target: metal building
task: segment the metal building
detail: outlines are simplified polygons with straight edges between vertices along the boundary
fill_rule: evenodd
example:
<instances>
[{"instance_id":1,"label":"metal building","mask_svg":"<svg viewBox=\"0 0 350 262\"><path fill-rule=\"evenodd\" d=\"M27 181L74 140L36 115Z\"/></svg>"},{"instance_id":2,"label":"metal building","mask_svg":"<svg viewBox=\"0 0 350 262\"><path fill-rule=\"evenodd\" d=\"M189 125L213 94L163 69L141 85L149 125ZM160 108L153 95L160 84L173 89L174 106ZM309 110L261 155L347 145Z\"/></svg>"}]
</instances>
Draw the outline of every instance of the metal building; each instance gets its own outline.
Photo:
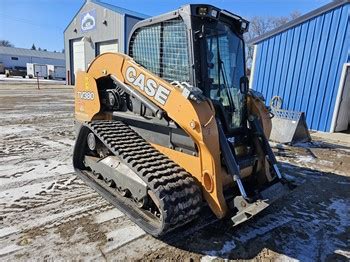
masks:
<instances>
[{"instance_id":1,"label":"metal building","mask_svg":"<svg viewBox=\"0 0 350 262\"><path fill-rule=\"evenodd\" d=\"M93 59L98 55L105 52L126 52L128 37L133 25L148 16L142 14L118 7L96 0L86 0L83 5L66 28L64 32L64 44L66 52L66 65L68 84L74 84L74 80L75 72L79 70L85 70Z\"/></svg>"},{"instance_id":2,"label":"metal building","mask_svg":"<svg viewBox=\"0 0 350 262\"><path fill-rule=\"evenodd\" d=\"M17 67L21 67L26 68L26 64L29 63L48 64L58 66L65 66L65 57L63 53L56 52L42 51L28 49L20 48L8 47L0 46L0 63L7 69Z\"/></svg>"},{"instance_id":3,"label":"metal building","mask_svg":"<svg viewBox=\"0 0 350 262\"><path fill-rule=\"evenodd\" d=\"M350 117L350 25L350 0L341 0L332 2L322 7L304 15L282 26L251 41L255 46L254 57L252 67L251 88L262 92L268 104L273 96L280 96L283 100L283 109L306 112L306 121L310 129L328 132L343 131L349 129Z\"/></svg>"}]
</instances>

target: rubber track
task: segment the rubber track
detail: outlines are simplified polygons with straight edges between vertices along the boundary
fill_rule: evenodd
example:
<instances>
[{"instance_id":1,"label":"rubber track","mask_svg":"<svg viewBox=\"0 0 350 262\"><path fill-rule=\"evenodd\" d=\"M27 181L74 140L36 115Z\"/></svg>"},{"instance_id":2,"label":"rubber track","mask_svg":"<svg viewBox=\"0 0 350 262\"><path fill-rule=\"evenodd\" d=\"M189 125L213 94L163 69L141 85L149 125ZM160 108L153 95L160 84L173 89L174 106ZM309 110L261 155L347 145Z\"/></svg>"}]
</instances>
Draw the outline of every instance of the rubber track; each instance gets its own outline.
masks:
<instances>
[{"instance_id":1,"label":"rubber track","mask_svg":"<svg viewBox=\"0 0 350 262\"><path fill-rule=\"evenodd\" d=\"M162 222L157 235L162 235L195 219L199 214L202 204L202 199L201 192L194 180L186 171L153 147L133 130L122 122L118 121L95 121L85 124L105 145L108 149L120 159L140 177L147 185L149 189L154 193L158 200L160 205L162 216Z\"/></svg>"}]
</instances>

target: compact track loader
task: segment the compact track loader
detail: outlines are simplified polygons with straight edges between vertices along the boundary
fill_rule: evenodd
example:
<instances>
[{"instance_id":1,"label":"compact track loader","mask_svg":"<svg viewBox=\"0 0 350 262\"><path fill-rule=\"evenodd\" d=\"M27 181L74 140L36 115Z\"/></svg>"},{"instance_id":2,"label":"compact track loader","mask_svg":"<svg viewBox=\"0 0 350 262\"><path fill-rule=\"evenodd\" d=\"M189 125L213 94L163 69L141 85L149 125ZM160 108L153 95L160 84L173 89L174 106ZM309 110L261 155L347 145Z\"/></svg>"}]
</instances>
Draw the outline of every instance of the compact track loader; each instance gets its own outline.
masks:
<instances>
[{"instance_id":1,"label":"compact track loader","mask_svg":"<svg viewBox=\"0 0 350 262\"><path fill-rule=\"evenodd\" d=\"M197 218L202 208L208 205L217 218L230 217L234 225L241 223L267 207L271 201L286 191L288 183L279 172L275 157L267 141L271 128L270 114L258 95L248 89L248 82L245 72L245 63L243 33L248 29L248 22L241 17L209 5L187 5L175 11L139 22L135 25L129 38L128 55L112 53L106 53L96 57L87 70L76 74L75 101L75 115L79 130L76 141L73 160L75 169L81 179L125 213L137 224L147 232L155 236L160 236Z\"/></svg>"}]
</instances>

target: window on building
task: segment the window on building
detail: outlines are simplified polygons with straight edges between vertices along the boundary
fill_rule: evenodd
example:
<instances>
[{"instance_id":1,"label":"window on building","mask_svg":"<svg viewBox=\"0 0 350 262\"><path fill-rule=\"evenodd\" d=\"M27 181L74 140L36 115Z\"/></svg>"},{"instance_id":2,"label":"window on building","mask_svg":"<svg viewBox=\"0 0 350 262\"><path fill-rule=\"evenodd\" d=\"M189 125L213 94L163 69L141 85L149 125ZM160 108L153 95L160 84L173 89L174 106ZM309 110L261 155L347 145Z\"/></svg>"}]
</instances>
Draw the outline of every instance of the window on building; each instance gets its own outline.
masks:
<instances>
[{"instance_id":1,"label":"window on building","mask_svg":"<svg viewBox=\"0 0 350 262\"><path fill-rule=\"evenodd\" d=\"M135 32L132 38L130 46L130 56L134 58L134 60L155 74L170 82L172 81L189 82L190 78L188 46L187 45L186 27L183 21L179 19L174 19L153 25L141 28Z\"/></svg>"},{"instance_id":2,"label":"window on building","mask_svg":"<svg viewBox=\"0 0 350 262\"><path fill-rule=\"evenodd\" d=\"M11 57L11 60L18 60L18 57Z\"/></svg>"}]
</instances>

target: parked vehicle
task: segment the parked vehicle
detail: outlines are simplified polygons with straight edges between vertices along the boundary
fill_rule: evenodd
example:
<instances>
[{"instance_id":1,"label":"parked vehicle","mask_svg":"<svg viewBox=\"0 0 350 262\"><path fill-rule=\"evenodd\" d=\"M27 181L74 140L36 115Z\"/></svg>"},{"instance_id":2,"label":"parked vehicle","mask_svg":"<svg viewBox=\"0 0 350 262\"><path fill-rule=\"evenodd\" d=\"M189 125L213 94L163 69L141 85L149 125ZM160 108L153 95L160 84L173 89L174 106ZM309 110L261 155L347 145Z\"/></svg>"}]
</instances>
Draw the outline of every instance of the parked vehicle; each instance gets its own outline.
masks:
<instances>
[{"instance_id":1,"label":"parked vehicle","mask_svg":"<svg viewBox=\"0 0 350 262\"><path fill-rule=\"evenodd\" d=\"M3 64L4 63L0 63L0 74L4 74L5 72L5 68Z\"/></svg>"},{"instance_id":2,"label":"parked vehicle","mask_svg":"<svg viewBox=\"0 0 350 262\"><path fill-rule=\"evenodd\" d=\"M48 78L51 79L58 79L65 80L66 75L65 68L64 66L51 65L47 65L48 71Z\"/></svg>"},{"instance_id":3,"label":"parked vehicle","mask_svg":"<svg viewBox=\"0 0 350 262\"><path fill-rule=\"evenodd\" d=\"M47 79L48 77L48 69L47 65L43 64L41 64L27 63L27 74L29 78L38 77L36 76L41 77Z\"/></svg>"},{"instance_id":4,"label":"parked vehicle","mask_svg":"<svg viewBox=\"0 0 350 262\"><path fill-rule=\"evenodd\" d=\"M54 66L54 74L53 78L56 79L60 79L65 80L66 78L66 70L64 66Z\"/></svg>"},{"instance_id":5,"label":"parked vehicle","mask_svg":"<svg viewBox=\"0 0 350 262\"><path fill-rule=\"evenodd\" d=\"M25 78L27 74L27 71L25 67L15 66L14 68L6 69L5 68L5 73L6 77L15 76L23 76L21 77Z\"/></svg>"}]
</instances>

